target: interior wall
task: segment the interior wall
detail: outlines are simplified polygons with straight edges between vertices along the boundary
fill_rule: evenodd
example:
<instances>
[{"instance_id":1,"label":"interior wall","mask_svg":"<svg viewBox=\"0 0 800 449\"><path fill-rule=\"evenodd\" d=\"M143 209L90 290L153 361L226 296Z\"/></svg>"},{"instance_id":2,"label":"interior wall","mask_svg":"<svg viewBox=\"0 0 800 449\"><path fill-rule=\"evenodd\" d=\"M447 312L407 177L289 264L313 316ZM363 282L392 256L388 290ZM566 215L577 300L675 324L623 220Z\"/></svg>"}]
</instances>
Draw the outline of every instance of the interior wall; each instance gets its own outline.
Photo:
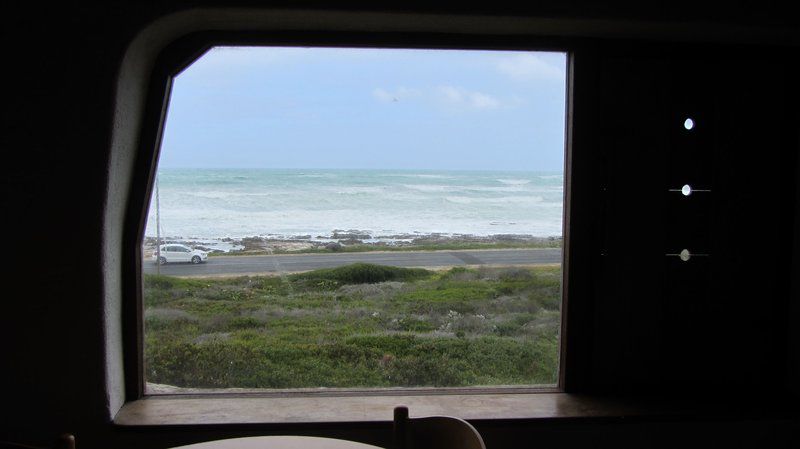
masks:
<instances>
[{"instance_id":1,"label":"interior wall","mask_svg":"<svg viewBox=\"0 0 800 449\"><path fill-rule=\"evenodd\" d=\"M800 234L795 230L793 250L793 258L791 268L792 287L790 298L790 310L785 319L788 323L789 341L787 356L788 367L786 381L795 397L800 397L800 326L796 325L800 322L800 275ZM794 207L795 216L793 225L796 230L800 225L800 176L796 176ZM800 152L794 152L797 159L795 172L800 174ZM796 134L797 141L800 142L800 130Z\"/></svg>"},{"instance_id":2,"label":"interior wall","mask_svg":"<svg viewBox=\"0 0 800 449\"><path fill-rule=\"evenodd\" d=\"M794 156L786 147L792 143L781 130L792 127L795 116L791 102L796 95L790 81L794 69L764 49L682 48L649 46L628 49L603 59L599 73L601 89L595 148L602 156L607 179L600 181L597 201L603 203L600 273L596 311L597 341L594 355L594 389L638 393L644 390L714 392L723 395L732 390L750 391L770 382L774 373L783 372L784 329L766 324L783 318L788 309L790 255L779 242L791 238L793 215L786 205L792 203L792 175L784 167L794 166ZM701 191L686 197L675 191L686 183ZM685 248L698 255L683 263L676 255ZM690 132L683 128L684 118L694 118L695 126Z\"/></svg>"},{"instance_id":3,"label":"interior wall","mask_svg":"<svg viewBox=\"0 0 800 449\"><path fill-rule=\"evenodd\" d=\"M375 426L187 429L117 428L109 420L122 401L120 318L119 266L122 238L118 228L104 228L104 223L119 221L125 209L118 193L130 188L124 180L136 143L118 132L136 130L138 92L144 88L139 77L120 82L120 69L148 72L144 62L136 58L123 61L130 44L147 24L179 7L220 5L212 1L157 4L114 2L102 5L20 6L9 11L5 28L10 93L5 96L3 144L6 172L3 179L3 204L7 233L6 293L1 320L5 418L0 426L0 439L42 446L62 432L75 432L82 448L166 447L197 439L254 433L291 432L344 437L377 443L386 442L388 425ZM797 419L765 412L746 416L712 417L693 425L686 416L655 417L631 423L624 419L601 421L476 423L491 448L518 446L520 442L538 447L668 447L670 443L701 446L721 441L744 447L759 447L765 441L774 447L791 447L798 442ZM797 361L797 333L793 330L794 346L786 345L787 328L773 329L773 317L784 317L786 304L794 304L788 329L797 328L797 282L788 303L788 275L796 279L798 244L794 239L794 272L786 270L789 236L783 215L777 213L768 232L777 237L775 261L757 270L768 292L781 296L770 315L749 328L757 340L734 334L749 351L741 359L748 386L762 381L763 373L749 370L750 355L772 367L766 375L784 378L777 358ZM664 366L652 358L643 366L628 356L642 350L617 331L603 334L609 344L629 348L608 357L593 352L592 372L607 380L607 391L620 392L620 379L652 382L651 374ZM633 22L661 17L664 11L639 6L631 10L553 2L539 10L560 18L578 14ZM702 337L716 338L714 329L723 329L712 320L749 315L744 295L729 285L722 291L737 309L720 315L709 309L702 313L708 330L697 327ZM772 170L747 177L748 182L776 187ZM752 21L785 23L792 16L765 11ZM735 348L727 348L721 370L737 369ZM718 372L705 381L721 380L735 384L741 377ZM734 10L731 22L748 25L749 13ZM611 359L632 370L622 374L609 369ZM642 289L619 293L623 301L634 301ZM761 348L775 344L784 350L779 357ZM757 36L768 41L776 30L765 29ZM691 361L707 364L701 353L692 353ZM669 381L656 375L656 388ZM631 33L646 33L646 27L636 26ZM748 286L747 294L757 294L755 283ZM678 33L680 40L692 40L692 35ZM743 259L735 267L742 270L749 261ZM774 207L785 208L786 202L775 200ZM748 163L741 153L737 168ZM780 164L769 156L761 162ZM794 125L777 118L781 127ZM117 103L118 98L129 98L130 103ZM787 151L797 153L797 141ZM682 16L666 14L671 21ZM614 273L622 280L624 269ZM252 7L260 2L241 2Z\"/></svg>"}]
</instances>

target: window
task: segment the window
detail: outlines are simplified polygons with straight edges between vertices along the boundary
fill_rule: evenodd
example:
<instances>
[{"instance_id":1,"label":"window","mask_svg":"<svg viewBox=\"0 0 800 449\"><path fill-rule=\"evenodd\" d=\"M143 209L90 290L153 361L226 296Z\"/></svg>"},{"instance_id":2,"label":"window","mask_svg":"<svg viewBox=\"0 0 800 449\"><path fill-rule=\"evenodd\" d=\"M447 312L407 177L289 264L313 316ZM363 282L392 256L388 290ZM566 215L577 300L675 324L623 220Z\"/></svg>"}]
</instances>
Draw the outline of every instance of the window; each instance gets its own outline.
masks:
<instances>
[{"instance_id":1,"label":"window","mask_svg":"<svg viewBox=\"0 0 800 449\"><path fill-rule=\"evenodd\" d=\"M561 318L561 256L564 201L565 55L561 53L446 50L258 47L215 47L175 78L143 244L144 362L147 394L205 391L307 389L540 387L557 385Z\"/></svg>"},{"instance_id":2,"label":"window","mask_svg":"<svg viewBox=\"0 0 800 449\"><path fill-rule=\"evenodd\" d=\"M544 45L568 46L576 50L571 54L567 240L568 336L563 386L565 393L635 394L721 391L753 386L780 373L777 360L785 360L784 328L767 315L784 311L787 245L765 245L766 259L777 263L754 263L743 255L737 237L751 234L748 229L777 229L780 242L792 235L790 219L778 211L791 209L785 194L750 195L736 187L745 177L766 192L796 192L795 178L786 174L797 165L792 153L778 149L796 146L783 130L789 129L791 96L783 92L795 72L784 65L784 48L756 56L752 50L731 45L688 46L665 41L665 36L687 36L664 29L638 28L629 20L607 33L620 39L592 39L588 30L569 22L552 28L537 28L537 18L446 16L418 23L413 15L387 14L385 18L368 17L363 28L370 33L331 31L360 28L352 15L315 22L306 10L283 22L276 33L271 11L251 19L238 12L239 26L272 31L262 33L201 33L170 45L161 72L152 77L135 57L128 65L143 93L147 88L150 112L145 114L144 135L132 137L111 153L116 159L136 154L133 137L142 138L126 222L123 295L109 294L111 312L122 297L126 308L139 297L138 257L143 230L138 228L155 171L151 159L162 111L164 84L159 84L183 58L212 41L325 45L442 45L443 46L517 48ZM689 181L693 187L709 187L682 176L665 184L673 132L686 132L682 125L687 115L697 119L695 130L706 132L710 139L697 154L713 155L717 205L713 211L714 258L693 258L685 263L664 246L665 229L679 229L669 224L664 216L686 217L680 214L665 214L660 197ZM549 396L559 411L572 395L503 395L503 400L521 398L519 413L479 412L465 418L532 418L531 403L537 409ZM162 410L173 417L172 407L181 402L184 410L202 403L206 411L216 409L224 398L134 400L127 415L164 403ZM296 422L298 414L289 416L283 410L265 417L261 410L281 408L284 403L271 394L255 418L215 413L227 422ZM125 194L114 195L118 183L124 185L130 164L121 164L122 177L110 176L111 204L128 204ZM713 123L685 106L706 101L724 120ZM199 29L236 28L231 22L219 24L214 13L193 15L207 21L188 28ZM316 421L383 420L379 415L352 414L342 419L338 414L308 418ZM451 400L452 410L463 410L464 395L440 395L433 398L437 406ZM680 267L686 279L669 287L665 263ZM136 351L133 332L127 332L126 363ZM142 397L137 385L128 385L128 398ZM109 252L119 242L113 231L106 238ZM752 158L752 147L776 157ZM759 357L760 363L741 363L742 355ZM226 410L241 410L242 401L231 400ZM750 298L767 300L766 307L753 307ZM107 220L112 230L121 228L122 220ZM114 270L103 273L114 287ZM176 419L149 421L150 424L176 423ZM536 33L562 33L552 40ZM179 423L209 422L207 416ZM108 322L113 350L114 320ZM654 41L630 41L634 34ZM369 404L375 395L358 396ZM709 294L686 295L687 289ZM339 405L342 399L318 402ZM469 400L491 400L484 394ZM741 55L754 64L741 65ZM614 416L631 416L625 412L610 412ZM137 361L125 374L141 367Z\"/></svg>"}]
</instances>

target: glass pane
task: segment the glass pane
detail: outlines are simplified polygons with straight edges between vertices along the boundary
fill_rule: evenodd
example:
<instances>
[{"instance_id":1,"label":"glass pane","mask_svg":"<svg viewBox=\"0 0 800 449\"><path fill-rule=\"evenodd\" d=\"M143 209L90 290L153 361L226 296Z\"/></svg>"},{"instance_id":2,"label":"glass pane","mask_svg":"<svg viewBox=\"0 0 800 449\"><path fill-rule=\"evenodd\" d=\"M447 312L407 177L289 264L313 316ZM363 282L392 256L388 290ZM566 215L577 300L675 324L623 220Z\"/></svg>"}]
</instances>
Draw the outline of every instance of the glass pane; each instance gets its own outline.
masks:
<instances>
[{"instance_id":1,"label":"glass pane","mask_svg":"<svg viewBox=\"0 0 800 449\"><path fill-rule=\"evenodd\" d=\"M473 51L293 48L215 48L175 78L144 242L144 355L148 393L237 388L251 389L457 387L552 385L557 382L560 326L566 59L563 53ZM158 264L153 249L167 239L210 254L207 259Z\"/></svg>"}]
</instances>

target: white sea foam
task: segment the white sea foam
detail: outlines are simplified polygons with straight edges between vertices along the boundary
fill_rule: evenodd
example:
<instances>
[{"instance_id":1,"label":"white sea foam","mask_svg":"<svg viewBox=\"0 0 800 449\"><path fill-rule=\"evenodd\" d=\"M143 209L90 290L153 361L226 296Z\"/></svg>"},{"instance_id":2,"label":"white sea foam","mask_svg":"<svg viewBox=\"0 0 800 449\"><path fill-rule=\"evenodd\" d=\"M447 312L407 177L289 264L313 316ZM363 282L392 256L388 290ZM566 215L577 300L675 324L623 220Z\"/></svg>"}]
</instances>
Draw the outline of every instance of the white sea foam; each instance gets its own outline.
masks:
<instances>
[{"instance_id":1,"label":"white sea foam","mask_svg":"<svg viewBox=\"0 0 800 449\"><path fill-rule=\"evenodd\" d=\"M374 238L378 235L435 233L487 235L508 233L541 236L560 236L562 231L563 187L556 181L563 176L556 174L516 172L511 176L490 172L444 172L424 173L389 171L217 170L187 170L160 171L160 197L161 235L194 236L205 238L239 237L265 235L329 237L334 229L366 229ZM155 236L155 205L150 210L146 235ZM426 182L409 184L409 178L425 178Z\"/></svg>"},{"instance_id":2,"label":"white sea foam","mask_svg":"<svg viewBox=\"0 0 800 449\"><path fill-rule=\"evenodd\" d=\"M523 192L527 190L521 185L516 185L514 186L479 186L467 187L466 190L478 192Z\"/></svg>"},{"instance_id":3,"label":"white sea foam","mask_svg":"<svg viewBox=\"0 0 800 449\"><path fill-rule=\"evenodd\" d=\"M391 173L386 176L401 177L409 178L432 179L454 179L454 176L442 174L415 173Z\"/></svg>"},{"instance_id":4,"label":"white sea foam","mask_svg":"<svg viewBox=\"0 0 800 449\"><path fill-rule=\"evenodd\" d=\"M274 194L269 193L252 193L236 192L214 191L187 191L182 193L186 195L206 199L225 199L225 200L238 197L267 196Z\"/></svg>"},{"instance_id":5,"label":"white sea foam","mask_svg":"<svg viewBox=\"0 0 800 449\"><path fill-rule=\"evenodd\" d=\"M513 185L521 185L528 184L532 181L528 179L498 179L498 181L504 184Z\"/></svg>"},{"instance_id":6,"label":"white sea foam","mask_svg":"<svg viewBox=\"0 0 800 449\"><path fill-rule=\"evenodd\" d=\"M327 192L332 192L338 194L352 195L363 194L379 194L384 192L384 188L379 186L370 187L356 186L333 186L329 187L325 187L323 190Z\"/></svg>"},{"instance_id":7,"label":"white sea foam","mask_svg":"<svg viewBox=\"0 0 800 449\"><path fill-rule=\"evenodd\" d=\"M445 200L453 203L464 204L506 204L510 203L519 204L528 204L541 203L545 199L541 196L514 196L492 197L484 198L478 197L456 196L445 196Z\"/></svg>"},{"instance_id":8,"label":"white sea foam","mask_svg":"<svg viewBox=\"0 0 800 449\"><path fill-rule=\"evenodd\" d=\"M435 184L404 184L402 186L408 189L415 190L423 192L454 192L463 190L465 186L458 186Z\"/></svg>"}]
</instances>

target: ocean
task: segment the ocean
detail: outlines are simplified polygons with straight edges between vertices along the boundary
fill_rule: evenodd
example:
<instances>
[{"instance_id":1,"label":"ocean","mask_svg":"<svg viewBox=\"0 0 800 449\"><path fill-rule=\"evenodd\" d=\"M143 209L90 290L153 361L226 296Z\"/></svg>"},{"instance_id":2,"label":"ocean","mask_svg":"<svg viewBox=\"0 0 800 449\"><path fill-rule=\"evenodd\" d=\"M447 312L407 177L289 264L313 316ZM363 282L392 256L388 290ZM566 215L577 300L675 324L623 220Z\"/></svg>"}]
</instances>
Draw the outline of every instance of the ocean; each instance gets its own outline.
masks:
<instances>
[{"instance_id":1,"label":"ocean","mask_svg":"<svg viewBox=\"0 0 800 449\"><path fill-rule=\"evenodd\" d=\"M402 236L436 234L466 234L480 236L507 234L541 237L562 236L563 197L563 172L486 171L279 169L159 169L158 188L161 236L199 240L251 237L282 238L309 237L313 239L330 238L334 232L357 230L376 241L398 239ZM156 202L154 189L145 236L156 236Z\"/></svg>"}]
</instances>

